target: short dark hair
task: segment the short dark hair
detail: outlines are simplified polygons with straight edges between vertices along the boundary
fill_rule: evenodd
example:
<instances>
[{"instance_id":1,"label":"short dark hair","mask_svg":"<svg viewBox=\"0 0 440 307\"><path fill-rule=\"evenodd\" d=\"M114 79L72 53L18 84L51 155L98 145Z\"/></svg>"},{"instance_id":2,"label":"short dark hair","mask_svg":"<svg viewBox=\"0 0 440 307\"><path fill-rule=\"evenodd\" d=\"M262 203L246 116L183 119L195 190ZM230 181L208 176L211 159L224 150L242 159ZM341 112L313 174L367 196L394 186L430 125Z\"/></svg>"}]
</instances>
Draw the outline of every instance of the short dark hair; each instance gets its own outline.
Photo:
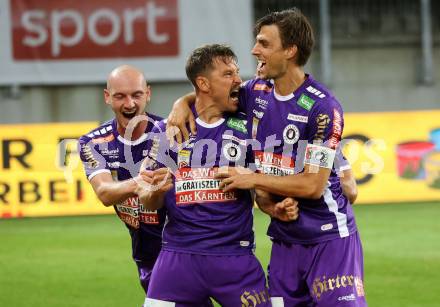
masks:
<instances>
[{"instance_id":1,"label":"short dark hair","mask_svg":"<svg viewBox=\"0 0 440 307\"><path fill-rule=\"evenodd\" d=\"M314 44L315 39L314 38L313 30L309 21L298 8L292 8L286 10L270 13L259 19L256 23L254 29L254 35L257 36L263 26L272 25L276 25L279 30L282 46L285 49L294 45L298 47L298 52L296 61L298 66L304 66L307 62L311 54Z\"/></svg>"},{"instance_id":2,"label":"short dark hair","mask_svg":"<svg viewBox=\"0 0 440 307\"><path fill-rule=\"evenodd\" d=\"M205 73L214 68L213 64L215 59L219 58L226 62L230 61L231 59L237 63L237 57L233 51L228 45L222 44L210 44L208 45L204 45L200 47L195 49L190 55L187 60L185 69L188 78L196 89L197 87L195 80L199 76Z\"/></svg>"}]
</instances>

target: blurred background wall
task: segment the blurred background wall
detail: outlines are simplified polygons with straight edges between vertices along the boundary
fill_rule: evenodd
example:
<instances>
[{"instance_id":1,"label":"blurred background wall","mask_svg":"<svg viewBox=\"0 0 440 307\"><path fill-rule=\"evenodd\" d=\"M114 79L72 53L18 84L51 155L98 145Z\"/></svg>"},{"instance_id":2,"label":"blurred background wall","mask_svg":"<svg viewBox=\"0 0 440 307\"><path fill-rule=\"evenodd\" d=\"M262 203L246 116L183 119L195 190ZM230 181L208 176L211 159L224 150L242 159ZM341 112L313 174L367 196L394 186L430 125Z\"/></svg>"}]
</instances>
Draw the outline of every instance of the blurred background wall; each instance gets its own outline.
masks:
<instances>
[{"instance_id":1,"label":"blurred background wall","mask_svg":"<svg viewBox=\"0 0 440 307\"><path fill-rule=\"evenodd\" d=\"M254 20L271 11L297 6L309 17L314 27L317 40L315 50L306 69L319 80L329 85L341 101L346 112L354 112L429 109L440 108L440 5L439 1L418 0L253 0L252 5ZM19 83L0 87L0 123L75 122L80 121L104 121L112 116L110 109L105 106L102 92L108 71L102 71L102 82L93 84L57 85L23 85ZM167 115L175 98L193 89L187 81L166 81L164 82L152 82L153 96L150 111L163 116ZM142 67L148 79L149 66ZM247 31L253 31L246 23ZM244 74L245 79L252 76ZM217 42L215 37L211 42ZM194 31L195 37L199 33ZM248 56L252 57L249 50Z\"/></svg>"}]
</instances>

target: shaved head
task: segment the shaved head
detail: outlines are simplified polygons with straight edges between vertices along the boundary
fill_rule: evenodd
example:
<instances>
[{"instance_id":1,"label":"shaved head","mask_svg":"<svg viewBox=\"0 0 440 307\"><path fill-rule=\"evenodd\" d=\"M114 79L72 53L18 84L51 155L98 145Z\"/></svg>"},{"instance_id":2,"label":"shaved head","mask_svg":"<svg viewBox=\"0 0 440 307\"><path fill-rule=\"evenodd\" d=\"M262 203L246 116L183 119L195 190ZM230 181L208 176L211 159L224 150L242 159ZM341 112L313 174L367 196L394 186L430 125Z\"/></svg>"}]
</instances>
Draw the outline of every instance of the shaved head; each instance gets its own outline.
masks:
<instances>
[{"instance_id":1,"label":"shaved head","mask_svg":"<svg viewBox=\"0 0 440 307\"><path fill-rule=\"evenodd\" d=\"M109 75L107 79L107 90L111 90L111 87L112 89L114 83L125 79L133 80L134 79L141 79L140 82L146 86L147 85L145 77L142 71L141 71L135 67L128 65L123 65L114 69Z\"/></svg>"},{"instance_id":2,"label":"shaved head","mask_svg":"<svg viewBox=\"0 0 440 307\"><path fill-rule=\"evenodd\" d=\"M129 65L123 65L114 69L108 76L106 89L104 89L104 96L106 104L110 106L115 114L118 125L118 131L121 135L124 133L129 121L136 116L145 114L145 110L151 96L151 90L145 79L143 72L137 68ZM145 125L147 123L142 123L136 126L140 129L136 133L144 133Z\"/></svg>"}]
</instances>

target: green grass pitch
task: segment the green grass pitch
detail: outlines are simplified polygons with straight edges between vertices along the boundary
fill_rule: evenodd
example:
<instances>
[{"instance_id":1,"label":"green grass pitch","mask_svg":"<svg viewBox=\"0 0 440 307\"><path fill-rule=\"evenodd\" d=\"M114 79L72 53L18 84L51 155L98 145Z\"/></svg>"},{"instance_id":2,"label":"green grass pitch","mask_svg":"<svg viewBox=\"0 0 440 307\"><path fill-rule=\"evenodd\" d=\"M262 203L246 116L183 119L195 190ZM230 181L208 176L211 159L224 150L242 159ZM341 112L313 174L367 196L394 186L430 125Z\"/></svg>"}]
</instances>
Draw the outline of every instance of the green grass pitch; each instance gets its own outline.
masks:
<instances>
[{"instance_id":1,"label":"green grass pitch","mask_svg":"<svg viewBox=\"0 0 440 307\"><path fill-rule=\"evenodd\" d=\"M13 220L0 220L0 306L9 307L31 306L36 307L56 307L140 306L144 298L142 290L137 280L137 271L131 258L129 236L125 228L115 216L90 216L82 217L41 218ZM370 307L394 307L439 306L440 280L440 203L416 203L412 204L362 205L355 206L357 221L363 243L365 262L365 289ZM257 255L265 268L270 254L270 242L265 235L268 219L256 209L255 214L255 229L257 233Z\"/></svg>"}]
</instances>

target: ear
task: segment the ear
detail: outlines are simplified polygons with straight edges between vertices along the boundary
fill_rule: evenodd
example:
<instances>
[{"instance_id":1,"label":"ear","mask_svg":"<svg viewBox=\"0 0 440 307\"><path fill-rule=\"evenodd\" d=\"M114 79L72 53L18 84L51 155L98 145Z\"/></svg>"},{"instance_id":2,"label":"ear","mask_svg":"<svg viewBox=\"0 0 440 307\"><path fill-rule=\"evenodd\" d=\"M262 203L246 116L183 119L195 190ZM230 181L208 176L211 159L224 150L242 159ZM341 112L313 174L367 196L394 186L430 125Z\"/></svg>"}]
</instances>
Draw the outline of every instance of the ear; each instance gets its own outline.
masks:
<instances>
[{"instance_id":1,"label":"ear","mask_svg":"<svg viewBox=\"0 0 440 307\"><path fill-rule=\"evenodd\" d=\"M285 52L287 59L291 59L295 58L298 52L298 47L295 45L293 45L285 49Z\"/></svg>"},{"instance_id":2,"label":"ear","mask_svg":"<svg viewBox=\"0 0 440 307\"><path fill-rule=\"evenodd\" d=\"M146 92L145 91L147 98L147 100L145 101L150 102L151 96L151 89L150 85L147 85Z\"/></svg>"},{"instance_id":3,"label":"ear","mask_svg":"<svg viewBox=\"0 0 440 307\"><path fill-rule=\"evenodd\" d=\"M210 85L209 81L206 77L200 76L198 77L197 77L195 81L196 81L197 86L200 91L204 92L208 92L210 89Z\"/></svg>"},{"instance_id":4,"label":"ear","mask_svg":"<svg viewBox=\"0 0 440 307\"><path fill-rule=\"evenodd\" d=\"M105 102L107 105L111 105L110 93L108 89L104 89L104 98Z\"/></svg>"}]
</instances>

